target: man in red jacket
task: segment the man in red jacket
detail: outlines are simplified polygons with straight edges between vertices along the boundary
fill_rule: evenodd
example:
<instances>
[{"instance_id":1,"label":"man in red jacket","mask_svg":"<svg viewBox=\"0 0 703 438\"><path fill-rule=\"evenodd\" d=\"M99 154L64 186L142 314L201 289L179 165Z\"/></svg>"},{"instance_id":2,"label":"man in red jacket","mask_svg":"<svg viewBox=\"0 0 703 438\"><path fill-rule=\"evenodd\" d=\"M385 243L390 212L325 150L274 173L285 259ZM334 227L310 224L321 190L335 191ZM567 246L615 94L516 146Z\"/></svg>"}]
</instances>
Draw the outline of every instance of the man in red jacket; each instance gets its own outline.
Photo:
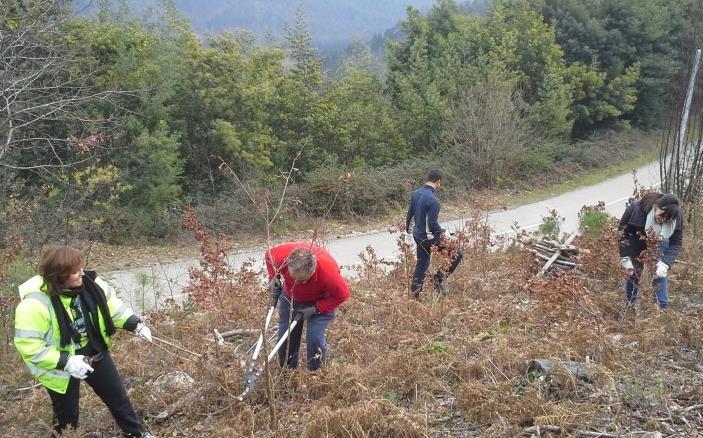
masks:
<instances>
[{"instance_id":1,"label":"man in red jacket","mask_svg":"<svg viewBox=\"0 0 703 438\"><path fill-rule=\"evenodd\" d=\"M283 281L283 292L279 298L279 339L287 330L295 315L299 313L307 324L307 366L310 371L318 370L325 361L328 349L325 339L325 331L334 318L336 308L349 297L349 287L341 275L339 266L327 250L310 242L288 242L272 248L265 253L265 260L270 281L279 276ZM298 356L303 325L302 320L292 331L287 342L282 345L279 351L279 361L282 367L297 368Z\"/></svg>"}]
</instances>

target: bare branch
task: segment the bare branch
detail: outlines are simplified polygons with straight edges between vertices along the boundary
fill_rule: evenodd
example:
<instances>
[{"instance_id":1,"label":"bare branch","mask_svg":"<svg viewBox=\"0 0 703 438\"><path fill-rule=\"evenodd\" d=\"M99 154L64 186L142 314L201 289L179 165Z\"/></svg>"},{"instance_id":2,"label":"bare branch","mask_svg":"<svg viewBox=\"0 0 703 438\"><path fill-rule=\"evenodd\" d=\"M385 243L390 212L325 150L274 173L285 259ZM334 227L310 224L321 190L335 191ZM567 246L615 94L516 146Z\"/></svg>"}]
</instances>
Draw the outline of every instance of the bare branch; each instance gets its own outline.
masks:
<instances>
[{"instance_id":1,"label":"bare branch","mask_svg":"<svg viewBox=\"0 0 703 438\"><path fill-rule=\"evenodd\" d=\"M120 102L139 97L140 91L99 89L93 81L102 71L86 62L79 48L72 47L66 36L65 26L75 15L67 3L54 0L37 0L23 4L23 8L11 6L0 11L0 23L4 23L0 32L0 166L19 170L62 167L85 161L86 150L77 155L73 149L78 143L70 140L104 132L118 117L129 112ZM31 151L37 159L37 163L18 162L20 152ZM68 127L68 138L64 137Z\"/></svg>"}]
</instances>

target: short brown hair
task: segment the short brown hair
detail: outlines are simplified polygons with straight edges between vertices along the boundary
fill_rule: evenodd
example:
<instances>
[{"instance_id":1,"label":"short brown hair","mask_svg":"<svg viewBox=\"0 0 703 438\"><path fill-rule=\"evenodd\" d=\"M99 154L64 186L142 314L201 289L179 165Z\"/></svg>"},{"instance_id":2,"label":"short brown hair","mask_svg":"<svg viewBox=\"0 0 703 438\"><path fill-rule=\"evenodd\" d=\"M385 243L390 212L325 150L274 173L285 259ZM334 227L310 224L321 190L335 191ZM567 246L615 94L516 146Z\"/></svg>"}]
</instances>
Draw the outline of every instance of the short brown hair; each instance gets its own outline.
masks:
<instances>
[{"instance_id":1,"label":"short brown hair","mask_svg":"<svg viewBox=\"0 0 703 438\"><path fill-rule=\"evenodd\" d=\"M69 276L81 268L86 261L81 251L75 248L66 246L53 246L44 250L41 256L37 269L46 284L51 295L57 294L61 292Z\"/></svg>"}]
</instances>

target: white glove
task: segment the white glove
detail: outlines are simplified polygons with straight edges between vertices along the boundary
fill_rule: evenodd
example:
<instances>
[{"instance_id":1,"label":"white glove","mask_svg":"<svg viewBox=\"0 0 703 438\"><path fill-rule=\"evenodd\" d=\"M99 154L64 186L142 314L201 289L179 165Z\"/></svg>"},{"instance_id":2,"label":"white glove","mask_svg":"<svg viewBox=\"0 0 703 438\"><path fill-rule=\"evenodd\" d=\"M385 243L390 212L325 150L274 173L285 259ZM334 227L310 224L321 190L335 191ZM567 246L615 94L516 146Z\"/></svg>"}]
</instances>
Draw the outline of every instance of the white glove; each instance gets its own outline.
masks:
<instances>
[{"instance_id":1,"label":"white glove","mask_svg":"<svg viewBox=\"0 0 703 438\"><path fill-rule=\"evenodd\" d=\"M631 260L629 256L624 256L626 257L621 257L621 263L624 269L629 270L634 270L634 267Z\"/></svg>"},{"instance_id":2,"label":"white glove","mask_svg":"<svg viewBox=\"0 0 703 438\"><path fill-rule=\"evenodd\" d=\"M147 326L140 322L137 326L134 332L134 334L143 339L149 342L153 342L151 332L149 328Z\"/></svg>"},{"instance_id":3,"label":"white glove","mask_svg":"<svg viewBox=\"0 0 703 438\"><path fill-rule=\"evenodd\" d=\"M405 244L410 245L414 244L415 243L414 240L412 233L409 233L403 232L402 235L403 240Z\"/></svg>"},{"instance_id":4,"label":"white glove","mask_svg":"<svg viewBox=\"0 0 703 438\"><path fill-rule=\"evenodd\" d=\"M666 278L667 276L668 271L669 267L667 264L662 261L658 261L656 267L656 277L661 278Z\"/></svg>"},{"instance_id":5,"label":"white glove","mask_svg":"<svg viewBox=\"0 0 703 438\"><path fill-rule=\"evenodd\" d=\"M73 377L77 379L86 379L88 372L93 372L94 370L84 359L84 355L73 355L68 358L66 365L63 369L66 371Z\"/></svg>"}]
</instances>

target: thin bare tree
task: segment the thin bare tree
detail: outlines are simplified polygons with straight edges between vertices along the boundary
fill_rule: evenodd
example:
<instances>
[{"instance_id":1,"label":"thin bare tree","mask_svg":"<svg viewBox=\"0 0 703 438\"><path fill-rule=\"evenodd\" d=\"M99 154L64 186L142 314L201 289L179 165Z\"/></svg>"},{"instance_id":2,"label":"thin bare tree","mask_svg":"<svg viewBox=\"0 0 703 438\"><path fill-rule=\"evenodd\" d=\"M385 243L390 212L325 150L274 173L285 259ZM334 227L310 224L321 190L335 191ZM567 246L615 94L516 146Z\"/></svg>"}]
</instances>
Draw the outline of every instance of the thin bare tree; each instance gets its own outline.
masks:
<instances>
[{"instance_id":1,"label":"thin bare tree","mask_svg":"<svg viewBox=\"0 0 703 438\"><path fill-rule=\"evenodd\" d=\"M441 154L473 178L474 182L481 186L493 186L500 175L510 171L515 159L534 139L534 133L526 116L527 108L517 92L508 85L496 78L489 77L478 83L462 94L453 105L439 149Z\"/></svg>"},{"instance_id":2,"label":"thin bare tree","mask_svg":"<svg viewBox=\"0 0 703 438\"><path fill-rule=\"evenodd\" d=\"M94 79L100 68L87 61L84 53L68 39L66 25L75 17L69 0L2 0L0 11L0 166L13 169L34 169L62 167L84 160L103 149L106 142L107 132L117 116L122 113L120 99L136 94L123 90L105 90L96 85Z\"/></svg>"},{"instance_id":3,"label":"thin bare tree","mask_svg":"<svg viewBox=\"0 0 703 438\"><path fill-rule=\"evenodd\" d=\"M682 81L682 88L674 101L667 127L663 133L660 150L660 172L662 184L662 191L676 194L679 198L688 203L694 203L700 200L702 196L703 170L703 94L701 88L700 74L701 50L698 49L692 59L690 72L686 81Z\"/></svg>"}]
</instances>

